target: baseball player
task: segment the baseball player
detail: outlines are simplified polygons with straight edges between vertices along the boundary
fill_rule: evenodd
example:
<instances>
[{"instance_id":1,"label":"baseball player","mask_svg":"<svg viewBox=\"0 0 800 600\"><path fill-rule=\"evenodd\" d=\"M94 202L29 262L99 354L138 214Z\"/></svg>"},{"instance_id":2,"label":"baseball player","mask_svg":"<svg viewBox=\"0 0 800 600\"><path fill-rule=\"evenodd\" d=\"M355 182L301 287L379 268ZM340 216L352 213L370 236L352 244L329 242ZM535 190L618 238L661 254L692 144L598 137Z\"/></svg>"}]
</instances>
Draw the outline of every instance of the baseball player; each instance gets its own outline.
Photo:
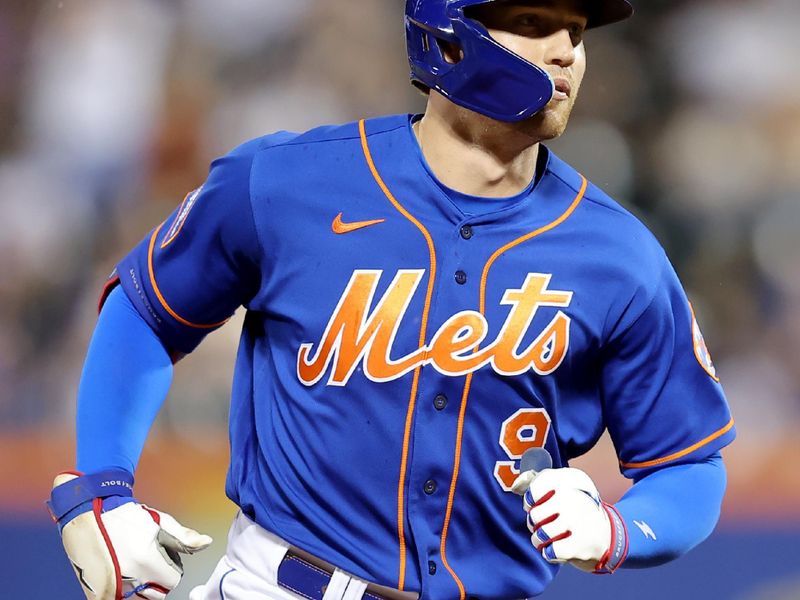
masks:
<instances>
[{"instance_id":1,"label":"baseball player","mask_svg":"<svg viewBox=\"0 0 800 600\"><path fill-rule=\"evenodd\" d=\"M405 22L413 83L430 96L425 115L398 115L257 138L212 163L208 179L121 261L107 287L79 389L77 470L58 475L49 505L83 590L89 599L164 598L181 578L181 555L200 551L212 541L135 498L132 478L148 431L169 389L173 365L242 305L247 308L233 383L230 418L231 459L225 492L240 509L230 531L226 553L206 584L192 591L190 599L523 599L542 593L564 562L595 574L656 565L678 557L704 539L716 525L726 481L720 450L735 438L734 423L694 315L664 250L641 223L541 143L563 133L586 68L584 32L631 16L627 0L408 0ZM592 447L607 429L613 439L622 471L635 484L614 506L603 501L588 474L567 465Z\"/></svg>"}]
</instances>

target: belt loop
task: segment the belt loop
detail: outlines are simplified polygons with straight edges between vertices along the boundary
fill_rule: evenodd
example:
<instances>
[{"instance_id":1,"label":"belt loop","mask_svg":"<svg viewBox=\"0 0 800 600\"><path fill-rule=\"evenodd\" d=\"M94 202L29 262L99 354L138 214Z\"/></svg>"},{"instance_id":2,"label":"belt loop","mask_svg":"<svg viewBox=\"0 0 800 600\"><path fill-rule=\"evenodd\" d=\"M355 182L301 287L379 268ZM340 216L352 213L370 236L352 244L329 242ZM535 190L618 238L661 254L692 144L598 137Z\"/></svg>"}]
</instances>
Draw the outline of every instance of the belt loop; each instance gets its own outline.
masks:
<instances>
[{"instance_id":1,"label":"belt loop","mask_svg":"<svg viewBox=\"0 0 800 600\"><path fill-rule=\"evenodd\" d=\"M351 577L342 600L361 600L364 596L368 583L356 577Z\"/></svg>"},{"instance_id":2,"label":"belt loop","mask_svg":"<svg viewBox=\"0 0 800 600\"><path fill-rule=\"evenodd\" d=\"M350 580L350 577L338 569L335 569L328 584L323 596L323 600L343 600Z\"/></svg>"}]
</instances>

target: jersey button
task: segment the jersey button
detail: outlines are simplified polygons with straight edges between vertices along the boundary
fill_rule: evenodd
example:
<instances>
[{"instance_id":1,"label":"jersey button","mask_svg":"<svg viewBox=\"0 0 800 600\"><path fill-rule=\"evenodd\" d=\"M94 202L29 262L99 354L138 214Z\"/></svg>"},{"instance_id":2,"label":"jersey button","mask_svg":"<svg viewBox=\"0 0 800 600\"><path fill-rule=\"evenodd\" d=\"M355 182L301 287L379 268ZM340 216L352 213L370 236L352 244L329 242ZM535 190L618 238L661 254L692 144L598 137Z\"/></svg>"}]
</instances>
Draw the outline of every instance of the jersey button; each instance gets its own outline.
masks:
<instances>
[{"instance_id":1,"label":"jersey button","mask_svg":"<svg viewBox=\"0 0 800 600\"><path fill-rule=\"evenodd\" d=\"M435 574L437 570L437 566L435 562L433 561L429 561L428 564L428 570L430 575L435 575Z\"/></svg>"},{"instance_id":2,"label":"jersey button","mask_svg":"<svg viewBox=\"0 0 800 600\"><path fill-rule=\"evenodd\" d=\"M468 240L472 238L473 236L473 231L472 226L468 225L463 225L460 230L460 234L463 239Z\"/></svg>"},{"instance_id":3,"label":"jersey button","mask_svg":"<svg viewBox=\"0 0 800 600\"><path fill-rule=\"evenodd\" d=\"M437 485L436 480L430 479L425 482L423 489L426 494L429 495L433 494L437 490Z\"/></svg>"},{"instance_id":4,"label":"jersey button","mask_svg":"<svg viewBox=\"0 0 800 600\"><path fill-rule=\"evenodd\" d=\"M465 272L461 270L460 270L455 273L455 281L460 285L464 285L467 281L467 276Z\"/></svg>"},{"instance_id":5,"label":"jersey button","mask_svg":"<svg viewBox=\"0 0 800 600\"><path fill-rule=\"evenodd\" d=\"M437 410L442 411L446 406L448 401L446 396L442 394L438 394L434 400L434 405Z\"/></svg>"}]
</instances>

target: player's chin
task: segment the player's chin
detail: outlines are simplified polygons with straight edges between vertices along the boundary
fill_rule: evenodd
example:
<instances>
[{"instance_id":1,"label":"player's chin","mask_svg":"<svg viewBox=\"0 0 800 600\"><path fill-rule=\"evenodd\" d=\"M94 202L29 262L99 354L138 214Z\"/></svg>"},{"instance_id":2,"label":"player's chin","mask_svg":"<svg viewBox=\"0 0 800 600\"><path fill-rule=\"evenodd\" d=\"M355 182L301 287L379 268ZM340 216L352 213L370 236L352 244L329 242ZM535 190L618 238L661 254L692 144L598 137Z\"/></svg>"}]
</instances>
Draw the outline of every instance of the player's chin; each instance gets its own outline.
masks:
<instances>
[{"instance_id":1,"label":"player's chin","mask_svg":"<svg viewBox=\"0 0 800 600\"><path fill-rule=\"evenodd\" d=\"M523 127L530 136L542 141L544 141L556 138L563 134L566 129L571 111L571 107L555 105L555 107L552 102L541 111L534 116L524 122Z\"/></svg>"}]
</instances>

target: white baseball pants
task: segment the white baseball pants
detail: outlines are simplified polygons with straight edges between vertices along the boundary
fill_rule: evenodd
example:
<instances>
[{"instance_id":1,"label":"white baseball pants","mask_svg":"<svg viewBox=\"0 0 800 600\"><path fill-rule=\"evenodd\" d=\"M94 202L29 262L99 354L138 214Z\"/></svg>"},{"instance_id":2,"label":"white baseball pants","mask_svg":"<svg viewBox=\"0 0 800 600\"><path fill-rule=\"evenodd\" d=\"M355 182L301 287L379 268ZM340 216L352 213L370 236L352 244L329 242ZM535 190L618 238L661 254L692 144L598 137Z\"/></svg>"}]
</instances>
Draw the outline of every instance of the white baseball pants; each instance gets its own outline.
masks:
<instances>
[{"instance_id":1,"label":"white baseball pants","mask_svg":"<svg viewBox=\"0 0 800 600\"><path fill-rule=\"evenodd\" d=\"M294 593L279 585L277 581L278 568L290 547L289 543L264 529L240 512L234 520L229 533L226 553L220 561L206 584L192 589L188 600L303 600L303 596ZM336 568L322 600L361 600L367 587L367 582Z\"/></svg>"}]
</instances>

